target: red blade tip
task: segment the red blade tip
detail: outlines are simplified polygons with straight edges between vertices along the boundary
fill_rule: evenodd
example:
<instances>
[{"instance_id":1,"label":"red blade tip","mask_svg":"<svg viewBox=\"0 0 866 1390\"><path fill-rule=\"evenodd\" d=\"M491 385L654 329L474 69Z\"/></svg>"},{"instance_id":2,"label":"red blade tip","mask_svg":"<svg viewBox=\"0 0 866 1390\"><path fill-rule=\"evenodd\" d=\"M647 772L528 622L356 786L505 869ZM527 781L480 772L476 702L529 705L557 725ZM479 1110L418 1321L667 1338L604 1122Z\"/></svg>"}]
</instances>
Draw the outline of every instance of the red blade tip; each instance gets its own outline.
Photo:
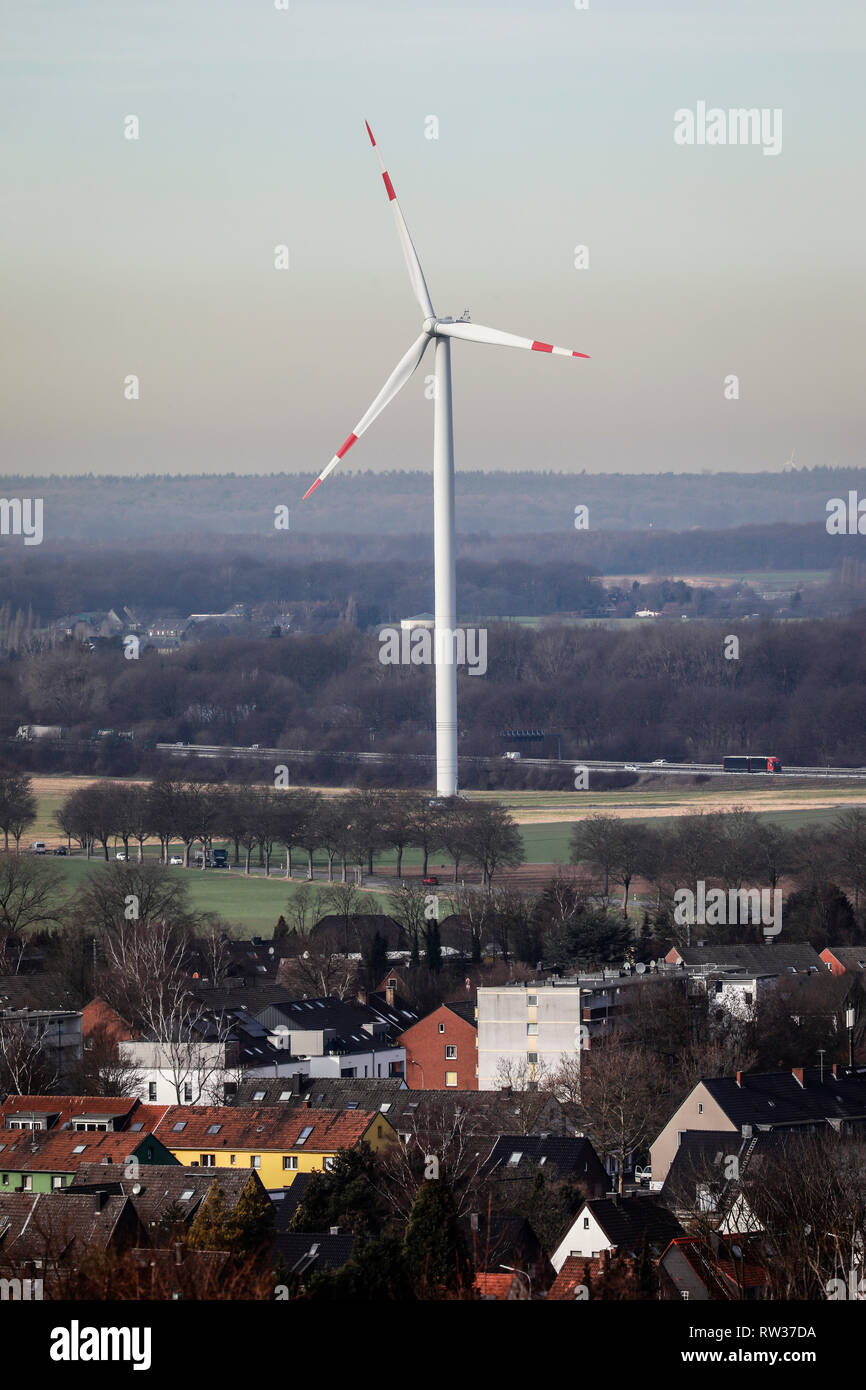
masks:
<instances>
[{"instance_id":1,"label":"red blade tip","mask_svg":"<svg viewBox=\"0 0 866 1390\"><path fill-rule=\"evenodd\" d=\"M320 484L322 480L321 478L318 478L312 485L304 495L302 500L306 500L311 494Z\"/></svg>"},{"instance_id":2,"label":"red blade tip","mask_svg":"<svg viewBox=\"0 0 866 1390\"><path fill-rule=\"evenodd\" d=\"M376 143L369 123L365 119L365 126L371 142L371 145L375 146Z\"/></svg>"}]
</instances>

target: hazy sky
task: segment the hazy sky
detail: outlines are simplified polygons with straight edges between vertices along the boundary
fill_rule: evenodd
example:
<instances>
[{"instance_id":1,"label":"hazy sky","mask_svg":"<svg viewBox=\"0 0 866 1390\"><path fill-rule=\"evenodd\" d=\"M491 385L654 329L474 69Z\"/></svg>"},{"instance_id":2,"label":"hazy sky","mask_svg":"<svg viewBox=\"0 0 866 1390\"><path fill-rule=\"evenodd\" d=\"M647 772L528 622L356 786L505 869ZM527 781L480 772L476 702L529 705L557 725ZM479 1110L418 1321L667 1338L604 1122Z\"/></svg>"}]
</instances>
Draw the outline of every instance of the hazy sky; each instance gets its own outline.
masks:
<instances>
[{"instance_id":1,"label":"hazy sky","mask_svg":"<svg viewBox=\"0 0 866 1390\"><path fill-rule=\"evenodd\" d=\"M568 0L289 0L288 13L258 0L4 0L0 33L3 212L0 234L6 281L2 359L2 467L5 472L302 472L314 478L361 415L421 326L363 117L371 121L418 248L436 310L591 353L591 363L456 343L453 352L457 466L616 471L781 468L793 448L797 465L861 463L866 13L860 0L591 0L585 12ZM423 392L432 352L407 388L352 452L352 468L430 468L433 411ZM782 151L774 157L753 146L676 146L674 111L707 106L782 109ZM123 400L126 374L139 374L141 400ZM273 269L275 244L289 245L290 270ZM741 399L725 400L724 378L737 373ZM574 269L575 245L589 246L590 269ZM127 115L140 118L139 141L123 138ZM439 119L439 139L425 138L429 116Z\"/></svg>"}]
</instances>

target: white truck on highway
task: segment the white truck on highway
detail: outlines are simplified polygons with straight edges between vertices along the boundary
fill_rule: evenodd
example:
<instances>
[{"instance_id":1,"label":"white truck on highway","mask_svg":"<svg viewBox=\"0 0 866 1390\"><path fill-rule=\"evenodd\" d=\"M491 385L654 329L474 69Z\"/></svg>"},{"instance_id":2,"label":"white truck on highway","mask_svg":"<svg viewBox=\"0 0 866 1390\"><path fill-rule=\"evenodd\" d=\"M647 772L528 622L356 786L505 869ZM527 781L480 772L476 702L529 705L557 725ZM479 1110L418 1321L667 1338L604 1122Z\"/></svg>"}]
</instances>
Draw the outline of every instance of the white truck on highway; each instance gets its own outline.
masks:
<instances>
[{"instance_id":1,"label":"white truck on highway","mask_svg":"<svg viewBox=\"0 0 866 1390\"><path fill-rule=\"evenodd\" d=\"M23 741L31 741L39 739L61 739L63 735L63 730L61 726L34 725L23 725L18 727L16 738Z\"/></svg>"}]
</instances>

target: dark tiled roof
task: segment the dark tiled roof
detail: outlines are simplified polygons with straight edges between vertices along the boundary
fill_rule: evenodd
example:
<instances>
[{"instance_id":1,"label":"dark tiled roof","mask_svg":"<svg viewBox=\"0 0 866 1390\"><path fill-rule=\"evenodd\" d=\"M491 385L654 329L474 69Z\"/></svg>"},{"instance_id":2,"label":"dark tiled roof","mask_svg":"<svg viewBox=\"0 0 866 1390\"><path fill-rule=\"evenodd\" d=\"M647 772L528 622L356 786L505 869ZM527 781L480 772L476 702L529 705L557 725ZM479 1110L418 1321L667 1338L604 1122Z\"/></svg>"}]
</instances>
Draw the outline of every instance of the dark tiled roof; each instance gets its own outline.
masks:
<instances>
[{"instance_id":1,"label":"dark tiled roof","mask_svg":"<svg viewBox=\"0 0 866 1390\"><path fill-rule=\"evenodd\" d=\"M336 1035L326 1046L348 1052L368 1050L375 1040L377 1046L394 1045L400 1034L418 1019L418 1014L399 998L391 1006L383 995L369 993L365 1005L353 1000L340 1000L333 996L293 1000L287 1003L275 1004L257 1011L256 1020L273 1031L280 1027L295 1031L333 1030ZM369 1031L370 1026L385 1024L374 1034Z\"/></svg>"},{"instance_id":2,"label":"dark tiled roof","mask_svg":"<svg viewBox=\"0 0 866 1390\"><path fill-rule=\"evenodd\" d=\"M236 1100L237 1106L291 1104L304 1107L308 1102L311 1108L379 1110L386 1104L389 1118L401 1112L401 1097L412 1099L416 1094L406 1088L401 1078L327 1078L302 1076L299 1092L295 1093L292 1078L247 1080L239 1084Z\"/></svg>"},{"instance_id":3,"label":"dark tiled roof","mask_svg":"<svg viewBox=\"0 0 866 1390\"><path fill-rule=\"evenodd\" d=\"M288 1271L306 1275L320 1268L340 1269L352 1256L355 1238L351 1233L333 1235L328 1232L297 1233L287 1232L276 1235L274 1256L275 1262L281 1258Z\"/></svg>"},{"instance_id":4,"label":"dark tiled roof","mask_svg":"<svg viewBox=\"0 0 866 1390\"><path fill-rule=\"evenodd\" d=\"M827 966L808 942L790 943L780 941L770 945L756 944L731 944L719 943L708 946L678 946L676 950L687 966L716 966L720 968L736 968L757 974L785 974L793 967L799 972L813 967L823 973L827 972Z\"/></svg>"},{"instance_id":5,"label":"dark tiled roof","mask_svg":"<svg viewBox=\"0 0 866 1390\"><path fill-rule=\"evenodd\" d=\"M534 1174L542 1165L546 1172L554 1170L557 1177L594 1178L603 1167L590 1141L584 1137L539 1136L515 1135L499 1135L481 1171L487 1176L495 1169L499 1170L497 1174L519 1175L522 1168L532 1168ZM510 1159L515 1152L521 1155L518 1164L511 1164Z\"/></svg>"},{"instance_id":6,"label":"dark tiled roof","mask_svg":"<svg viewBox=\"0 0 866 1390\"><path fill-rule=\"evenodd\" d=\"M32 1204L29 1216L3 1239L0 1247L4 1256L15 1262L47 1258L54 1261L82 1255L95 1250L106 1250L113 1244L118 1227L123 1223L132 1232L138 1227L126 1196L91 1193L71 1195L59 1189L45 1194L25 1194ZM11 1199L0 1195L0 1226L3 1218L4 1206ZM16 1224L20 1219L21 1206L11 1209Z\"/></svg>"},{"instance_id":7,"label":"dark tiled roof","mask_svg":"<svg viewBox=\"0 0 866 1390\"><path fill-rule=\"evenodd\" d=\"M477 1030L476 1005L474 1001L461 1001L447 1002L445 1006L465 1021L469 1023Z\"/></svg>"},{"instance_id":8,"label":"dark tiled roof","mask_svg":"<svg viewBox=\"0 0 866 1390\"><path fill-rule=\"evenodd\" d=\"M290 1186L283 1189L267 1190L273 1206L275 1230L279 1233L287 1233L297 1210L304 1200L312 1176L312 1172L298 1172Z\"/></svg>"},{"instance_id":9,"label":"dark tiled roof","mask_svg":"<svg viewBox=\"0 0 866 1390\"><path fill-rule=\"evenodd\" d=\"M679 1222L669 1210L647 1197L614 1197L593 1199L584 1204L575 1220L579 1219L587 1210L595 1217L611 1244L619 1249L624 1248L633 1254L637 1253L645 1236L650 1247L656 1247L659 1254L674 1237L684 1234Z\"/></svg>"},{"instance_id":10,"label":"dark tiled roof","mask_svg":"<svg viewBox=\"0 0 866 1390\"><path fill-rule=\"evenodd\" d=\"M232 1210L251 1182L260 1186L260 1180L254 1170L195 1170L182 1165L163 1165L143 1166L134 1180L126 1176L123 1165L89 1163L81 1165L66 1192L108 1191L129 1197L145 1230L149 1232L158 1225L169 1208L176 1207L182 1221L187 1225L215 1183L221 1189L227 1210Z\"/></svg>"},{"instance_id":11,"label":"dark tiled roof","mask_svg":"<svg viewBox=\"0 0 866 1390\"><path fill-rule=\"evenodd\" d=\"M37 972L32 974L0 975L0 1009L11 1008L18 1009L23 1008L58 1011L77 1009L61 975L51 972Z\"/></svg>"},{"instance_id":12,"label":"dark tiled roof","mask_svg":"<svg viewBox=\"0 0 866 1390\"><path fill-rule=\"evenodd\" d=\"M394 918L385 914L355 914L350 916L348 926L349 952L357 952L363 943L368 944L378 932L384 937L389 950L400 950L407 945L406 935L400 923ZM342 915L330 914L319 919L310 931L311 939L319 943L330 940L338 950L344 949L346 934L346 923Z\"/></svg>"},{"instance_id":13,"label":"dark tiled roof","mask_svg":"<svg viewBox=\"0 0 866 1390\"><path fill-rule=\"evenodd\" d=\"M804 1086L788 1071L742 1074L739 1086L734 1077L704 1079L702 1084L737 1128L745 1124L770 1126L797 1124L833 1119L851 1119L866 1118L866 1068L859 1068L854 1074L834 1076L830 1067L824 1067L822 1081L820 1068L804 1069Z\"/></svg>"}]
</instances>

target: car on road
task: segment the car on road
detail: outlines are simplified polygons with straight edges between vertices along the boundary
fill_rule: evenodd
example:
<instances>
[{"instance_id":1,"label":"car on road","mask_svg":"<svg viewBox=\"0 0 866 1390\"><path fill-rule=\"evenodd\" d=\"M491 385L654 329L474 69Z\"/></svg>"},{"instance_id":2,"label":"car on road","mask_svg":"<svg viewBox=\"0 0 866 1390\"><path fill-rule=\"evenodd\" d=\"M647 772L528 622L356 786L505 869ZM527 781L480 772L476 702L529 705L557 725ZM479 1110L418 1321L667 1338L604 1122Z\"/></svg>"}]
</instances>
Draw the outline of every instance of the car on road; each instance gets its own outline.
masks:
<instances>
[{"instance_id":1,"label":"car on road","mask_svg":"<svg viewBox=\"0 0 866 1390\"><path fill-rule=\"evenodd\" d=\"M172 865L182 866L184 862L182 856L171 856L169 860L169 864Z\"/></svg>"},{"instance_id":2,"label":"car on road","mask_svg":"<svg viewBox=\"0 0 866 1390\"><path fill-rule=\"evenodd\" d=\"M54 856L67 856L68 852L67 847L61 846L60 847L54 848L52 852Z\"/></svg>"},{"instance_id":3,"label":"car on road","mask_svg":"<svg viewBox=\"0 0 866 1390\"><path fill-rule=\"evenodd\" d=\"M126 852L122 851L118 851L115 856L116 860L121 861L126 861L127 857Z\"/></svg>"},{"instance_id":4,"label":"car on road","mask_svg":"<svg viewBox=\"0 0 866 1390\"><path fill-rule=\"evenodd\" d=\"M623 766L625 771L635 772L639 772L640 770L639 766L632 763L628 763Z\"/></svg>"},{"instance_id":5,"label":"car on road","mask_svg":"<svg viewBox=\"0 0 866 1390\"><path fill-rule=\"evenodd\" d=\"M31 842L30 849L30 853L43 855L47 853L46 843L42 841Z\"/></svg>"},{"instance_id":6,"label":"car on road","mask_svg":"<svg viewBox=\"0 0 866 1390\"><path fill-rule=\"evenodd\" d=\"M429 875L423 878L422 882L424 886L439 886L439 877L434 875Z\"/></svg>"},{"instance_id":7,"label":"car on road","mask_svg":"<svg viewBox=\"0 0 866 1390\"><path fill-rule=\"evenodd\" d=\"M653 761L651 765L655 767L666 766L667 764L667 760L663 758L660 758Z\"/></svg>"}]
</instances>

